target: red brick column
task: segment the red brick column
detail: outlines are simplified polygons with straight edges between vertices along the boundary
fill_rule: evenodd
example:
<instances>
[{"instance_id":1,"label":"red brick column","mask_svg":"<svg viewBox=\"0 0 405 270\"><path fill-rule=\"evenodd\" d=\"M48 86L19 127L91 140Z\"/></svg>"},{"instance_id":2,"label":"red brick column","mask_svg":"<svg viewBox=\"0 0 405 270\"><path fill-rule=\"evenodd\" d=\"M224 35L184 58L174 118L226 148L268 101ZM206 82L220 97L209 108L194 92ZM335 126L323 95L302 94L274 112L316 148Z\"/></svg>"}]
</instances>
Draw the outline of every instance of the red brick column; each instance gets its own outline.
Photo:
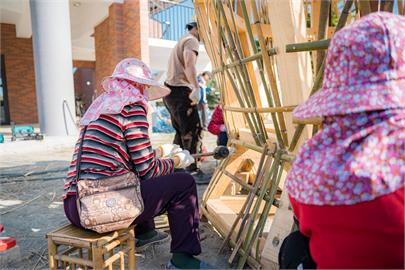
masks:
<instances>
[{"instance_id":1,"label":"red brick column","mask_svg":"<svg viewBox=\"0 0 405 270\"><path fill-rule=\"evenodd\" d=\"M126 48L126 56L128 57L132 56L140 59L148 64L149 62L149 47L148 43L149 33L149 22L148 1L144 0L126 0L123 5L124 25L124 37Z\"/></svg>"},{"instance_id":2,"label":"red brick column","mask_svg":"<svg viewBox=\"0 0 405 270\"><path fill-rule=\"evenodd\" d=\"M147 0L125 0L123 4L115 3L109 7L109 17L95 27L95 35L96 77L97 92L101 93L101 88L100 84L103 77L111 75L117 63L124 58L129 57L135 57L143 60L144 62L149 63L149 49L148 44L149 28L148 5Z\"/></svg>"},{"instance_id":3,"label":"red brick column","mask_svg":"<svg viewBox=\"0 0 405 270\"><path fill-rule=\"evenodd\" d=\"M122 44L121 33L123 28L122 21L122 4L114 3L109 8L109 17L95 27L94 37L95 41L95 51L96 61L95 65L96 73L96 84L97 92L100 93L100 84L103 77L110 75L113 71L116 64L122 57L124 53L124 48Z\"/></svg>"}]
</instances>

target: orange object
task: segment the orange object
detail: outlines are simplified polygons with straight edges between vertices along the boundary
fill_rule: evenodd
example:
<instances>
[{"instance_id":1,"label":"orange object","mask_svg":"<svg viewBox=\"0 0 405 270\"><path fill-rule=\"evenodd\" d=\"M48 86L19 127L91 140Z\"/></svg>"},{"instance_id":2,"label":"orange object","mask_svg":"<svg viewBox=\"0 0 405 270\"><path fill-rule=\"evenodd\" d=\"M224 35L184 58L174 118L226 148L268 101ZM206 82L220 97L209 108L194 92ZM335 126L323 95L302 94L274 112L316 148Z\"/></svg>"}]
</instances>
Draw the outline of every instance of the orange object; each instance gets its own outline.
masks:
<instances>
[{"instance_id":1,"label":"orange object","mask_svg":"<svg viewBox=\"0 0 405 270\"><path fill-rule=\"evenodd\" d=\"M16 246L16 239L13 237L0 237L0 252L2 252L11 248L15 246Z\"/></svg>"}]
</instances>

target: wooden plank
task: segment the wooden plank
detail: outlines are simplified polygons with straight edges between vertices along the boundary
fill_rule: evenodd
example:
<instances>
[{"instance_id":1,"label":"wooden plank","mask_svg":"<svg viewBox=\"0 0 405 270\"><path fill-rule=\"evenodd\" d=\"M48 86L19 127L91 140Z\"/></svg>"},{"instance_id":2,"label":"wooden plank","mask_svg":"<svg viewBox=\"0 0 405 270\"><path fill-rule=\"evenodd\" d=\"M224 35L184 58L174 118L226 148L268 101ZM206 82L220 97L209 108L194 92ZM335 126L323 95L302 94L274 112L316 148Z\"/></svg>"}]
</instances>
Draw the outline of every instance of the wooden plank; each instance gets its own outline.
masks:
<instances>
[{"instance_id":1,"label":"wooden plank","mask_svg":"<svg viewBox=\"0 0 405 270\"><path fill-rule=\"evenodd\" d=\"M207 205L207 209L214 219L210 221L215 224L215 226L219 228L221 232L229 232L232 226L236 219L238 213L242 207L244 201L235 198L235 199L226 200L218 199L214 199L208 200ZM264 233L268 233L271 229L271 225L273 221L273 215L275 211L271 211L271 214L268 219L267 225L264 230ZM239 223L232 235L231 240L235 241L235 238L239 229L240 225ZM260 213L261 213L263 209L261 206Z\"/></svg>"},{"instance_id":2,"label":"wooden plank","mask_svg":"<svg viewBox=\"0 0 405 270\"><path fill-rule=\"evenodd\" d=\"M308 98L313 82L310 57L308 52L293 53L289 54L280 49L278 54L274 56L275 60L281 99L284 106L289 106L301 103ZM303 1L287 0L281 1L273 0L268 1L270 22L273 28L273 47L284 48L287 44L305 42L307 41L306 34L306 26L304 6ZM286 121L287 135L290 141L294 133L295 126L292 122L292 116L287 113L285 117ZM310 131L306 127L299 141L298 146L303 144L304 140L310 137Z\"/></svg>"},{"instance_id":3,"label":"wooden plank","mask_svg":"<svg viewBox=\"0 0 405 270\"><path fill-rule=\"evenodd\" d=\"M280 205L277 211L276 211L274 219L265 243L263 249L261 262L264 269L278 269L277 265L278 261L278 256L279 252L282 242L287 235L291 232L293 225L293 212L289 209L290 205L287 192L283 191L281 195Z\"/></svg>"}]
</instances>

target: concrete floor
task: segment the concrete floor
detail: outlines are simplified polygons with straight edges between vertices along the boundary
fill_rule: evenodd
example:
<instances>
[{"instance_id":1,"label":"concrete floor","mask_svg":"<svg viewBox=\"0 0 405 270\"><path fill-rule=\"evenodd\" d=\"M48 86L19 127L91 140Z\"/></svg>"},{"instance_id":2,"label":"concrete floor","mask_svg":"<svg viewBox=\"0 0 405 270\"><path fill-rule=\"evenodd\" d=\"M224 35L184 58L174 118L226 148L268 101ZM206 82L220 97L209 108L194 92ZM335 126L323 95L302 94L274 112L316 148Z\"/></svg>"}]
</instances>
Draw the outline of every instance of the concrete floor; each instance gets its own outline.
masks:
<instances>
[{"instance_id":1,"label":"concrete floor","mask_svg":"<svg viewBox=\"0 0 405 270\"><path fill-rule=\"evenodd\" d=\"M10 142L8 134L6 134L6 143L0 146L0 182L1 186L0 193L0 223L4 225L8 236L15 236L21 252L21 258L9 264L7 269L47 269L47 246L45 238L46 233L67 223L63 210L63 204L61 198L66 170L72 155L75 137L55 138L47 138L43 141L24 141ZM227 260L230 254L228 250L218 255L218 250L222 241L220 237L208 223L200 223L203 253L198 257L217 267L223 269L229 268ZM137 257L138 269L162 269L170 257L168 242L147 251ZM171 142L174 134L151 134L151 140L153 145ZM204 137L204 144L208 150L214 149L216 137L206 133ZM203 165L202 169L209 174L213 172L217 163L212 159L208 159ZM200 199L207 185L199 185L198 190Z\"/></svg>"}]
</instances>

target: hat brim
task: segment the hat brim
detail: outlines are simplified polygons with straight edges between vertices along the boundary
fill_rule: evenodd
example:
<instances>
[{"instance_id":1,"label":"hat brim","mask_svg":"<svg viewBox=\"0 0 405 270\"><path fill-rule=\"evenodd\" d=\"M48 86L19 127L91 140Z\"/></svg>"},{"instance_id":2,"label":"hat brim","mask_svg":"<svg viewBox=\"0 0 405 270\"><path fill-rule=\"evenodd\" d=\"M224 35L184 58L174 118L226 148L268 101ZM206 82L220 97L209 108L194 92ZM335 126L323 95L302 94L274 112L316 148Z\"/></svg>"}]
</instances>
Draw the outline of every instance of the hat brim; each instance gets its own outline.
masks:
<instances>
[{"instance_id":1,"label":"hat brim","mask_svg":"<svg viewBox=\"0 0 405 270\"><path fill-rule=\"evenodd\" d=\"M139 78L135 78L123 75L119 75L115 76L108 76L104 78L103 79L101 83L102 86L105 91L110 91L109 86L109 82L116 79L122 79L135 82L141 84L146 85L145 92L145 97L150 101L156 100L164 97L170 94L171 90L167 87L163 86L158 82L154 80L143 79Z\"/></svg>"},{"instance_id":2,"label":"hat brim","mask_svg":"<svg viewBox=\"0 0 405 270\"><path fill-rule=\"evenodd\" d=\"M321 89L293 111L293 117L300 119L304 119L337 115L342 115L370 111L382 110L405 107L405 83L405 78L401 78L396 80L391 80L363 83L355 85L337 87L333 88Z\"/></svg>"},{"instance_id":3,"label":"hat brim","mask_svg":"<svg viewBox=\"0 0 405 270\"><path fill-rule=\"evenodd\" d=\"M164 86L159 85L157 86L150 86L145 89L145 94L148 100L151 101L159 99L164 97L170 94L171 92L172 91L168 88Z\"/></svg>"}]
</instances>

